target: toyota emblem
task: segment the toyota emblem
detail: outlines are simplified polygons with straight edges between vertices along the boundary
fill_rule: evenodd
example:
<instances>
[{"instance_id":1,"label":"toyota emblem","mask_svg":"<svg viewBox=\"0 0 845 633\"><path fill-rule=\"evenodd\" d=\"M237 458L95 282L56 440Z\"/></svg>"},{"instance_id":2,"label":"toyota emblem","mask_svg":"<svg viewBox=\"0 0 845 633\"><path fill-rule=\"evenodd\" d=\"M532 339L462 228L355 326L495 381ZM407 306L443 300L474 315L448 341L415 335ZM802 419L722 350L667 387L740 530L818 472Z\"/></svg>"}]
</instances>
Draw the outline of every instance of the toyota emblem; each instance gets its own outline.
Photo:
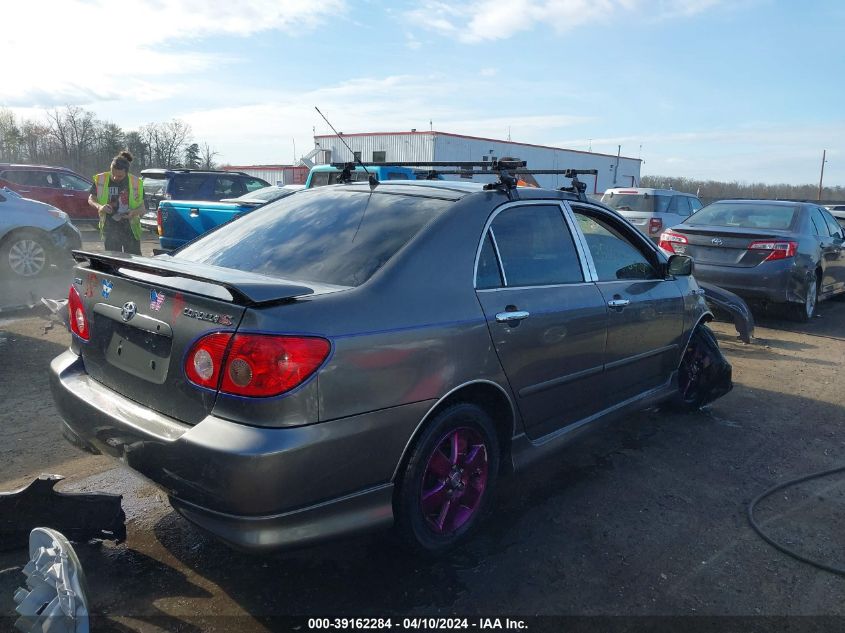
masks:
<instances>
[{"instance_id":1,"label":"toyota emblem","mask_svg":"<svg viewBox=\"0 0 845 633\"><path fill-rule=\"evenodd\" d=\"M719 238L713 238L711 241L713 245L720 246L723 244L723 241Z\"/></svg>"},{"instance_id":2,"label":"toyota emblem","mask_svg":"<svg viewBox=\"0 0 845 633\"><path fill-rule=\"evenodd\" d=\"M132 319L135 315L137 311L135 303L131 301L124 304L121 310L121 316L124 321L127 322Z\"/></svg>"}]
</instances>

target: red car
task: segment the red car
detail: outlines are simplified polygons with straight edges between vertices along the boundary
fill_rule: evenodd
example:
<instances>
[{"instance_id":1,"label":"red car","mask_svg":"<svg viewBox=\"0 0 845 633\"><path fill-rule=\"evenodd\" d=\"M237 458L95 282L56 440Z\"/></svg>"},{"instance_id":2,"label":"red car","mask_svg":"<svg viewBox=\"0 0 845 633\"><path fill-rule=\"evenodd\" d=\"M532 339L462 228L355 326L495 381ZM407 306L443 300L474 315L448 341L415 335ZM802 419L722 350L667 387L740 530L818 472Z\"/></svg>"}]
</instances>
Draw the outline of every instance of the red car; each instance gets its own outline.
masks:
<instances>
[{"instance_id":1,"label":"red car","mask_svg":"<svg viewBox=\"0 0 845 633\"><path fill-rule=\"evenodd\" d=\"M88 205L89 191L92 185L92 181L66 168L58 167L31 165L7 164L0 163L0 188L7 187L24 197L50 204L67 213L72 220L86 219L97 220L97 211Z\"/></svg>"}]
</instances>

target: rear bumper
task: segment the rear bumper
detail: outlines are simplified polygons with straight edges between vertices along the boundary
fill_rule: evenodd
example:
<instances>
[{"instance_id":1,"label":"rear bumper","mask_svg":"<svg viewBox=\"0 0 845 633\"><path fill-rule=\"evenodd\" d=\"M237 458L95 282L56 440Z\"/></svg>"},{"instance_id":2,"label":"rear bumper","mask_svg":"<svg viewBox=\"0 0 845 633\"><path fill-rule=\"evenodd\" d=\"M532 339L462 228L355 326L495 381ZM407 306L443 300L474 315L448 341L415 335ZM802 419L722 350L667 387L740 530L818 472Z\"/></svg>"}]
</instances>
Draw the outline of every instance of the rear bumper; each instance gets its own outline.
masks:
<instances>
[{"instance_id":1,"label":"rear bumper","mask_svg":"<svg viewBox=\"0 0 845 633\"><path fill-rule=\"evenodd\" d=\"M804 299L807 272L804 268L797 265L794 259L761 263L753 268L743 268L711 265L695 262L694 276L698 280L718 286L747 299L767 301L774 303L797 302L803 303Z\"/></svg>"},{"instance_id":2,"label":"rear bumper","mask_svg":"<svg viewBox=\"0 0 845 633\"><path fill-rule=\"evenodd\" d=\"M292 546L392 524L392 477L410 434L431 403L417 403L365 415L298 427L262 428L238 424L210 415L192 427L155 412L101 385L86 375L82 358L70 350L52 360L50 375L52 394L64 423L64 433L71 443L90 451L111 455L152 481L167 493L173 506L189 520L235 546L251 550Z\"/></svg>"}]
</instances>

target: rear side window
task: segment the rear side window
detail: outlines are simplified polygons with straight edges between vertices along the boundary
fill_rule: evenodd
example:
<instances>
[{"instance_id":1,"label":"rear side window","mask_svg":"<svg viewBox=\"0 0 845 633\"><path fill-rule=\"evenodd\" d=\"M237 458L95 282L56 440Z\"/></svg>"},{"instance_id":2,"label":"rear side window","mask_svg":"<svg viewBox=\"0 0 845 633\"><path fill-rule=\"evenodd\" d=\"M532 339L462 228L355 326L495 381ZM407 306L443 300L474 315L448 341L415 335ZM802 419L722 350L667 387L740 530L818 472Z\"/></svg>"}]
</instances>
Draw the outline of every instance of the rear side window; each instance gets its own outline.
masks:
<instances>
[{"instance_id":1,"label":"rear side window","mask_svg":"<svg viewBox=\"0 0 845 633\"><path fill-rule=\"evenodd\" d=\"M671 213L675 213L682 216L687 216L690 214L689 201L689 197L678 195L672 197L668 210Z\"/></svg>"},{"instance_id":2,"label":"rear side window","mask_svg":"<svg viewBox=\"0 0 845 633\"><path fill-rule=\"evenodd\" d=\"M507 287L545 285L583 282L583 276L577 252L571 235L565 223L560 206L551 205L527 205L505 209L491 223L491 230L500 255Z\"/></svg>"},{"instance_id":3,"label":"rear side window","mask_svg":"<svg viewBox=\"0 0 845 633\"><path fill-rule=\"evenodd\" d=\"M785 230L792 226L797 213L797 207L762 203L760 204L722 202L709 205L687 219L684 224L691 225L732 226L736 227Z\"/></svg>"},{"instance_id":4,"label":"rear side window","mask_svg":"<svg viewBox=\"0 0 845 633\"><path fill-rule=\"evenodd\" d=\"M365 282L424 226L445 211L454 202L416 197L353 191L346 189L323 189L316 191L305 191L267 205L226 226L226 231L212 231L176 253L177 258L294 280L309 281L345 286L357 286Z\"/></svg>"},{"instance_id":5,"label":"rear side window","mask_svg":"<svg viewBox=\"0 0 845 633\"><path fill-rule=\"evenodd\" d=\"M476 284L476 289L488 289L501 287L503 283L490 232L488 231L481 250L477 267Z\"/></svg>"},{"instance_id":6,"label":"rear side window","mask_svg":"<svg viewBox=\"0 0 845 633\"><path fill-rule=\"evenodd\" d=\"M171 177L170 182L170 192L174 199L188 199L198 196L203 185L209 176L200 174L182 174Z\"/></svg>"}]
</instances>

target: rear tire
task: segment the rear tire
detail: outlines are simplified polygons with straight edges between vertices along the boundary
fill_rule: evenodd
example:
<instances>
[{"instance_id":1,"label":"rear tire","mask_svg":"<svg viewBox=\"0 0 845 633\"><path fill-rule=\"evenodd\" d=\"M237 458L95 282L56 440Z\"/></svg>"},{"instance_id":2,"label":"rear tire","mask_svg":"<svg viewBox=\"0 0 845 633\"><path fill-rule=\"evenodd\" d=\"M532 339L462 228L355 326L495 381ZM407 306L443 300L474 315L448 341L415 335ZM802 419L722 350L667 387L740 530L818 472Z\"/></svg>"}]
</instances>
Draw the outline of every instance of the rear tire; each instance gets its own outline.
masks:
<instances>
[{"instance_id":1,"label":"rear tire","mask_svg":"<svg viewBox=\"0 0 845 633\"><path fill-rule=\"evenodd\" d=\"M443 410L428 423L411 452L397 485L394 501L397 533L413 549L426 554L440 554L450 549L474 532L488 508L493 494L499 466L499 445L494 424L490 416L480 407L471 403L458 403Z\"/></svg>"},{"instance_id":2,"label":"rear tire","mask_svg":"<svg viewBox=\"0 0 845 633\"><path fill-rule=\"evenodd\" d=\"M30 231L19 231L6 238L0 248L0 266L5 273L13 278L36 278L45 274L49 269L52 260L51 251L47 242L44 238Z\"/></svg>"},{"instance_id":3,"label":"rear tire","mask_svg":"<svg viewBox=\"0 0 845 633\"><path fill-rule=\"evenodd\" d=\"M800 304L789 304L788 309L791 320L801 323L806 323L810 321L815 314L816 308L818 301L818 293L819 287L817 277L814 276L805 286L805 301Z\"/></svg>"}]
</instances>

